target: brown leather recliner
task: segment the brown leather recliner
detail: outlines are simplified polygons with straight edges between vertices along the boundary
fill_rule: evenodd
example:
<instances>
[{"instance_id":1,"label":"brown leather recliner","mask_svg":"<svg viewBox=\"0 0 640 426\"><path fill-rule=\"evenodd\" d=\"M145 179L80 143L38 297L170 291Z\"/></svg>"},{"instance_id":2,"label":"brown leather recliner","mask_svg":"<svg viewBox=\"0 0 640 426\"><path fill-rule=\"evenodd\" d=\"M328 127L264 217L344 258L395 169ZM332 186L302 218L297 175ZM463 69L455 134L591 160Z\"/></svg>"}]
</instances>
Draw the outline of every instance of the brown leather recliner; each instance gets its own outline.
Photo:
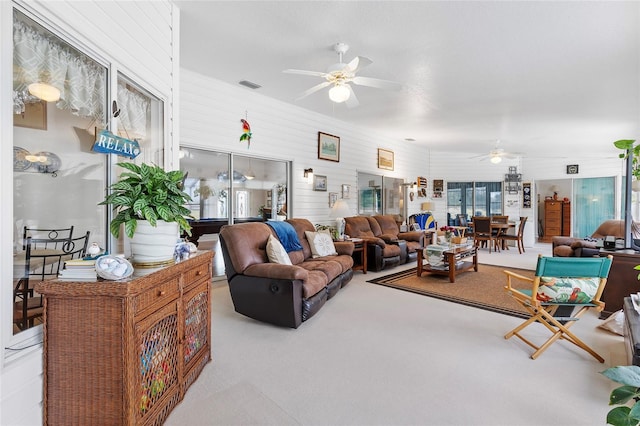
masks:
<instances>
[{"instance_id":1,"label":"brown leather recliner","mask_svg":"<svg viewBox=\"0 0 640 426\"><path fill-rule=\"evenodd\" d=\"M387 243L392 243L401 240L406 242L404 253L401 253L401 263L405 263L417 260L417 250L423 247L424 232L420 231L401 232L393 215L376 215L371 218L375 219L380 227L382 233L379 237L383 239Z\"/></svg>"},{"instance_id":2,"label":"brown leather recliner","mask_svg":"<svg viewBox=\"0 0 640 426\"><path fill-rule=\"evenodd\" d=\"M555 236L552 240L552 248L554 256L567 257L586 257L591 256L597 253L596 241L592 241L583 239L563 236ZM606 236L613 236L617 238L624 238L625 228L624 220L605 220L590 237L594 239L600 239ZM640 222L632 222L632 233L635 239L640 237Z\"/></svg>"},{"instance_id":3,"label":"brown leather recliner","mask_svg":"<svg viewBox=\"0 0 640 426\"><path fill-rule=\"evenodd\" d=\"M353 238L361 238L367 241L367 270L376 272L399 264L402 251L399 244L387 243L381 238L382 232L377 221L369 217L361 216L345 217L345 233Z\"/></svg>"},{"instance_id":4,"label":"brown leather recliner","mask_svg":"<svg viewBox=\"0 0 640 426\"><path fill-rule=\"evenodd\" d=\"M291 265L269 262L266 250L268 240L271 235L278 238L277 233L269 226L262 222L250 222L222 226L220 233L220 242L225 265L225 271L234 307L237 312L257 320L288 327L295 328L310 318L333 296L350 281L353 275L353 242L334 242L335 250L339 254L313 258L310 246L306 238L305 231L315 231L313 224L306 219L290 219L285 222L290 223L294 229L302 249L288 252Z\"/></svg>"}]
</instances>

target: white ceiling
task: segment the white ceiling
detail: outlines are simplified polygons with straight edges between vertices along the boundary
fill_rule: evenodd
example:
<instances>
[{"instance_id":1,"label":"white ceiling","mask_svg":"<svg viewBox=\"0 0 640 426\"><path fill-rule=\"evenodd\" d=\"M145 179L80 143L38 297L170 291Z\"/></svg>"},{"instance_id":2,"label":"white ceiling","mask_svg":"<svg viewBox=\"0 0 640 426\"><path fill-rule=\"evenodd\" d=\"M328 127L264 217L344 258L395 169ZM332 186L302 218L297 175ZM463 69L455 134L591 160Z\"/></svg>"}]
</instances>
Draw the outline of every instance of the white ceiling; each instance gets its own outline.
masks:
<instances>
[{"instance_id":1,"label":"white ceiling","mask_svg":"<svg viewBox=\"0 0 640 426\"><path fill-rule=\"evenodd\" d=\"M536 2L310 1L176 1L181 10L181 67L233 84L245 79L261 85L258 93L388 135L390 139L402 143L407 137L436 151L462 151L470 155L487 153L499 139L501 148L531 156L616 155L613 140L638 137L640 110L640 2ZM298 94L323 80L318 77L282 73L287 68L322 71L339 59L332 48L337 41L351 45L344 62L358 55L370 58L374 62L360 71L358 75L402 82L406 89L396 92L353 85L361 106L351 109L328 100L327 88L299 101L294 101Z\"/></svg>"}]
</instances>

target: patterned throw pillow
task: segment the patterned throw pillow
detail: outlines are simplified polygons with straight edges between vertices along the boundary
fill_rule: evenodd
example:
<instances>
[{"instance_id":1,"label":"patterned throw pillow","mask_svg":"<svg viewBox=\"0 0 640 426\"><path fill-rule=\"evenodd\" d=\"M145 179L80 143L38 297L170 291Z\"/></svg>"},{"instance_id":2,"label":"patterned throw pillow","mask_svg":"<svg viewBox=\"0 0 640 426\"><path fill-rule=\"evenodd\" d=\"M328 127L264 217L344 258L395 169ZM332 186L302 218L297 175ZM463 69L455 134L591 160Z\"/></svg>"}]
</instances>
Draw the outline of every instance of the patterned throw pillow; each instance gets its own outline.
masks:
<instances>
[{"instance_id":1,"label":"patterned throw pillow","mask_svg":"<svg viewBox=\"0 0 640 426\"><path fill-rule=\"evenodd\" d=\"M600 280L598 277L578 278L541 277L540 284L536 297L540 302L575 304L589 303L593 299L596 294Z\"/></svg>"},{"instance_id":2,"label":"patterned throw pillow","mask_svg":"<svg viewBox=\"0 0 640 426\"><path fill-rule=\"evenodd\" d=\"M309 243L312 253L313 258L321 257L331 255L337 255L337 253L332 239L330 235L326 233L305 231L305 235Z\"/></svg>"},{"instance_id":3,"label":"patterned throw pillow","mask_svg":"<svg viewBox=\"0 0 640 426\"><path fill-rule=\"evenodd\" d=\"M286 251L280 242L272 235L270 235L266 247L266 251L269 261L268 262L289 265L293 265Z\"/></svg>"}]
</instances>

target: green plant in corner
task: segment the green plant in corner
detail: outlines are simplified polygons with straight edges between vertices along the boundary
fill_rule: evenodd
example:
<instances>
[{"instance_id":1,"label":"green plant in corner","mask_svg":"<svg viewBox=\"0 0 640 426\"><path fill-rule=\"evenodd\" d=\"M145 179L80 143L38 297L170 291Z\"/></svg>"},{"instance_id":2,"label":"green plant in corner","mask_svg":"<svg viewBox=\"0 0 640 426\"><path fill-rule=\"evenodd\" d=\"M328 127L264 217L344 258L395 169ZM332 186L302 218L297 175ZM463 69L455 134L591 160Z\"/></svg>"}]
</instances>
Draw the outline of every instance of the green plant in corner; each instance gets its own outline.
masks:
<instances>
[{"instance_id":1,"label":"green plant in corner","mask_svg":"<svg viewBox=\"0 0 640 426\"><path fill-rule=\"evenodd\" d=\"M636 180L640 180L640 145L635 145L635 140L618 140L613 143L615 147L619 149L625 151L617 156L622 159L626 159L629 154L633 155L632 156L632 175Z\"/></svg>"},{"instance_id":2,"label":"green plant in corner","mask_svg":"<svg viewBox=\"0 0 640 426\"><path fill-rule=\"evenodd\" d=\"M615 382L623 384L623 386L613 389L610 395L609 405L619 405L608 412L606 420L608 424L616 426L635 426L640 424L640 367L636 366L616 366L603 371L602 374ZM632 406L625 405L630 402L634 402Z\"/></svg>"},{"instance_id":3,"label":"green plant in corner","mask_svg":"<svg viewBox=\"0 0 640 426\"><path fill-rule=\"evenodd\" d=\"M136 230L138 220L147 220L153 227L159 219L168 222L177 222L181 230L191 236L191 226L186 219L191 218L190 211L184 205L191 200L190 196L182 190L185 176L183 171L166 171L159 166L143 164L125 163L116 163L129 171L122 173L119 181L110 186L111 192L99 205L112 205L116 215L110 223L110 232L118 239L120 232L120 226L124 224L125 232L128 237L132 238Z\"/></svg>"}]
</instances>

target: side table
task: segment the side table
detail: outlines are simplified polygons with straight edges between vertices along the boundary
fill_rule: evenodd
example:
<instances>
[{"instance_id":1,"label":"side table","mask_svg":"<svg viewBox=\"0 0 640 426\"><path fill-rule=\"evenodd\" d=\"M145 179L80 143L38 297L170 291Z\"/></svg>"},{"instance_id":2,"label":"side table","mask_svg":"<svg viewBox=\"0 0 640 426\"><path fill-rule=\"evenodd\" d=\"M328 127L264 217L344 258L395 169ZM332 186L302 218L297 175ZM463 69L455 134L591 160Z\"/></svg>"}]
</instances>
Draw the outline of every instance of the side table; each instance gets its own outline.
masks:
<instances>
[{"instance_id":1,"label":"side table","mask_svg":"<svg viewBox=\"0 0 640 426\"><path fill-rule=\"evenodd\" d=\"M354 263L353 270L362 270L363 274L367 274L367 241L363 239L354 238L349 241L354 243L353 255L360 254L360 262L356 263L354 257Z\"/></svg>"}]
</instances>

